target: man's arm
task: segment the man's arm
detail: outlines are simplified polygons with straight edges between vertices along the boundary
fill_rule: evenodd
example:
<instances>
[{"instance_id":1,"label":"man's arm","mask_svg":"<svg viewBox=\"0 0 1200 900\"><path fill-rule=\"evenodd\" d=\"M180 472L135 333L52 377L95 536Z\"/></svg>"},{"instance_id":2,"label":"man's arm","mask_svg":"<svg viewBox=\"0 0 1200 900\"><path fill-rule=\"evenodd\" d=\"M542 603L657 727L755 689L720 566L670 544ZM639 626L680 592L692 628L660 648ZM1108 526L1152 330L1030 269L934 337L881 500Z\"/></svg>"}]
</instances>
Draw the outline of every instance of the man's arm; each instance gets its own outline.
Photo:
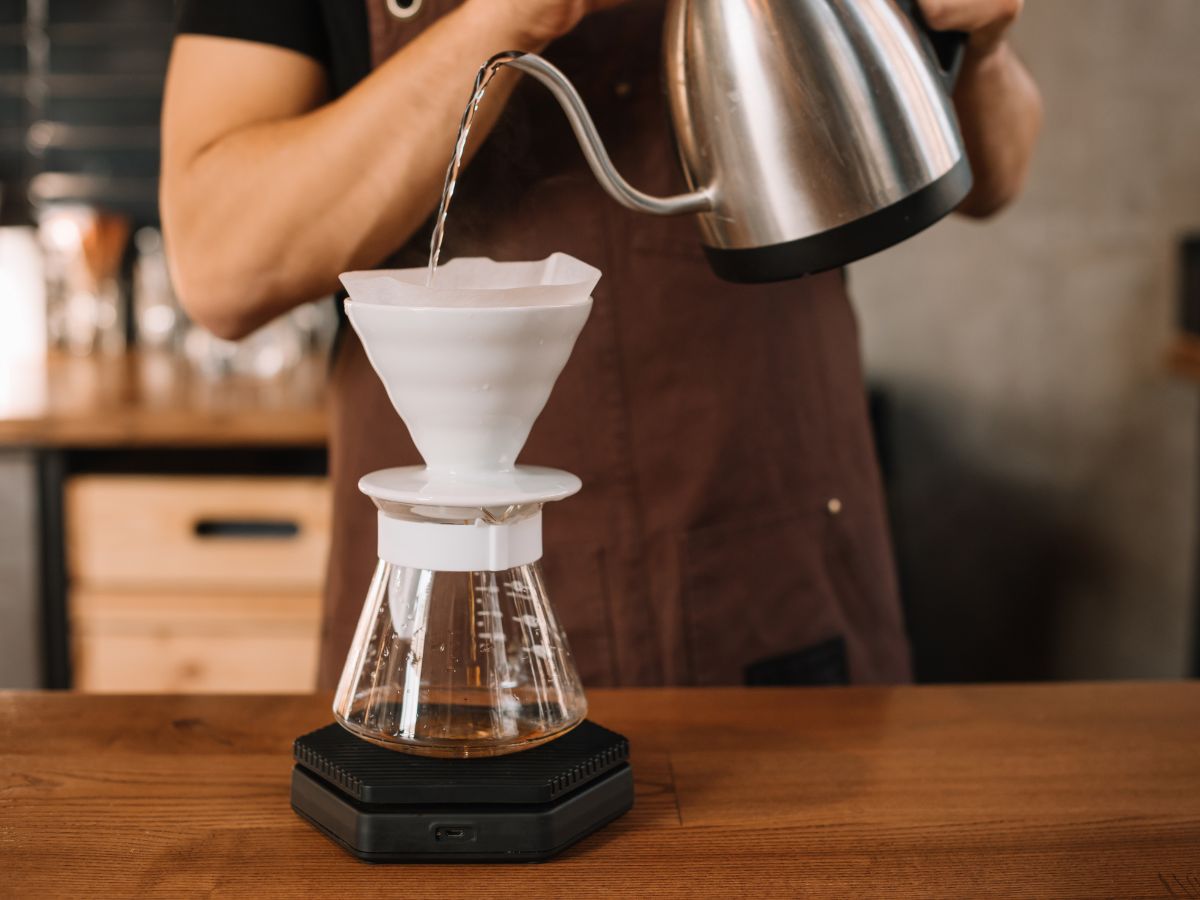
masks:
<instances>
[{"instance_id":1,"label":"man's arm","mask_svg":"<svg viewBox=\"0 0 1200 900\"><path fill-rule=\"evenodd\" d=\"M933 29L966 31L970 35L967 53L954 98L964 142L974 173L974 186L959 208L959 212L976 217L989 216L1014 199L1025 183L1042 119L1042 101L1035 81L1004 39L1008 29L1022 10L1022 0L918 0L927 21Z\"/></svg>"},{"instance_id":2,"label":"man's arm","mask_svg":"<svg viewBox=\"0 0 1200 900\"><path fill-rule=\"evenodd\" d=\"M164 99L161 207L175 283L188 314L220 336L239 338L293 306L335 290L338 272L375 265L415 231L437 202L457 127L477 67L492 54L503 49L538 50L590 10L614 0L470 0L437 22L342 98L325 104L326 74L316 61L284 48L224 38L184 35L175 41ZM494 79L471 132L471 146L477 148L500 112L516 74L502 72Z\"/></svg>"}]
</instances>

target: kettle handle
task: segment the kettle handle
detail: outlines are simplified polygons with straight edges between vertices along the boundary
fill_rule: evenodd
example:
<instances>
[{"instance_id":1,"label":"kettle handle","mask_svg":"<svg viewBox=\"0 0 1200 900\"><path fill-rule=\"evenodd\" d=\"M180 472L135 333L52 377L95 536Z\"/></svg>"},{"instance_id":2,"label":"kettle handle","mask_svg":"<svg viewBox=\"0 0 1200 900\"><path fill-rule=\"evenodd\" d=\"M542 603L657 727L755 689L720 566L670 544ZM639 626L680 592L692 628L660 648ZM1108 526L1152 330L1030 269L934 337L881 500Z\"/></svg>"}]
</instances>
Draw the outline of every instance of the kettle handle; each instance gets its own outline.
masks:
<instances>
[{"instance_id":1,"label":"kettle handle","mask_svg":"<svg viewBox=\"0 0 1200 900\"><path fill-rule=\"evenodd\" d=\"M935 70L941 79L948 94L954 91L966 53L968 36L964 31L938 31L931 28L926 21L916 0L898 0L898 4L916 26L922 39L921 43L931 58Z\"/></svg>"}]
</instances>

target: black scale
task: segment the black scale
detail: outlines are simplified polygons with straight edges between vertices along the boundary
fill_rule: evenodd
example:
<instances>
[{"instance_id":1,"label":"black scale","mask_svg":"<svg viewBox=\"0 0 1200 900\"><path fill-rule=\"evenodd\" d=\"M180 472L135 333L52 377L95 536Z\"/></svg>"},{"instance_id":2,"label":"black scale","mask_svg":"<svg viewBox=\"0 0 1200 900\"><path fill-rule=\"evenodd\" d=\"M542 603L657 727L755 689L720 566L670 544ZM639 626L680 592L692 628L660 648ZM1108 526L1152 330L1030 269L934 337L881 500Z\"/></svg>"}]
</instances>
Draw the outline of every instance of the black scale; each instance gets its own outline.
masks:
<instances>
[{"instance_id":1,"label":"black scale","mask_svg":"<svg viewBox=\"0 0 1200 900\"><path fill-rule=\"evenodd\" d=\"M379 862L539 861L549 858L628 811L633 805L633 782L627 738L586 720L565 735L535 748L510 755L472 759L440 759L408 755L365 742L334 723L295 740L291 796L292 808L347 851L364 860Z\"/></svg>"}]
</instances>

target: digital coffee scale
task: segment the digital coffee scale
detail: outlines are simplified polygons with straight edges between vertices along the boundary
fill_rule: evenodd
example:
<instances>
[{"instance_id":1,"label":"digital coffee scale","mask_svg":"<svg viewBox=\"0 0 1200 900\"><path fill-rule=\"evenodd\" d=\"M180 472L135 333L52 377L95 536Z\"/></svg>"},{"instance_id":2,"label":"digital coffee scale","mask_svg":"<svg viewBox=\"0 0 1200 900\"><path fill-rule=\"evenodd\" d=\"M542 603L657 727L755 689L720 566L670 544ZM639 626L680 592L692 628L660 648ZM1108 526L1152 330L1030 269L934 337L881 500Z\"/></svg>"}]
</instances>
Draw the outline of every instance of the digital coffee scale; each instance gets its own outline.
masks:
<instances>
[{"instance_id":1,"label":"digital coffee scale","mask_svg":"<svg viewBox=\"0 0 1200 900\"><path fill-rule=\"evenodd\" d=\"M633 776L628 760L628 741L622 736L586 720L563 737L521 753L470 760L430 758L397 753L355 737L334 723L295 740L291 795L292 808L330 838L358 858L377 862L541 861L556 854L628 811L633 805Z\"/></svg>"}]
</instances>

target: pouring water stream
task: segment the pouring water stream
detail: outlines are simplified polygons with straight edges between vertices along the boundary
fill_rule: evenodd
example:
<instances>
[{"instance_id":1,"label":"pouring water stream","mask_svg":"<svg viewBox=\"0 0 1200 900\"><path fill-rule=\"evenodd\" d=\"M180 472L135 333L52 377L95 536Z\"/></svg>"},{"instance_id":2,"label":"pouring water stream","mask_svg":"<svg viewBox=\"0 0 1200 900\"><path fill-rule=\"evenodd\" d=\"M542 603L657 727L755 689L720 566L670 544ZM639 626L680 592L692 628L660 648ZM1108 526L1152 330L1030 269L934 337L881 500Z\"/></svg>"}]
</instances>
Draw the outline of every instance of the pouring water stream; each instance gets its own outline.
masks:
<instances>
[{"instance_id":1,"label":"pouring water stream","mask_svg":"<svg viewBox=\"0 0 1200 900\"><path fill-rule=\"evenodd\" d=\"M455 189L473 120L489 83L499 69L509 62L523 55L517 51L506 51L495 55L482 65L477 73L471 97L461 118L453 154L447 170L431 237L426 287L432 287L444 237L445 224L449 205Z\"/></svg>"}]
</instances>

